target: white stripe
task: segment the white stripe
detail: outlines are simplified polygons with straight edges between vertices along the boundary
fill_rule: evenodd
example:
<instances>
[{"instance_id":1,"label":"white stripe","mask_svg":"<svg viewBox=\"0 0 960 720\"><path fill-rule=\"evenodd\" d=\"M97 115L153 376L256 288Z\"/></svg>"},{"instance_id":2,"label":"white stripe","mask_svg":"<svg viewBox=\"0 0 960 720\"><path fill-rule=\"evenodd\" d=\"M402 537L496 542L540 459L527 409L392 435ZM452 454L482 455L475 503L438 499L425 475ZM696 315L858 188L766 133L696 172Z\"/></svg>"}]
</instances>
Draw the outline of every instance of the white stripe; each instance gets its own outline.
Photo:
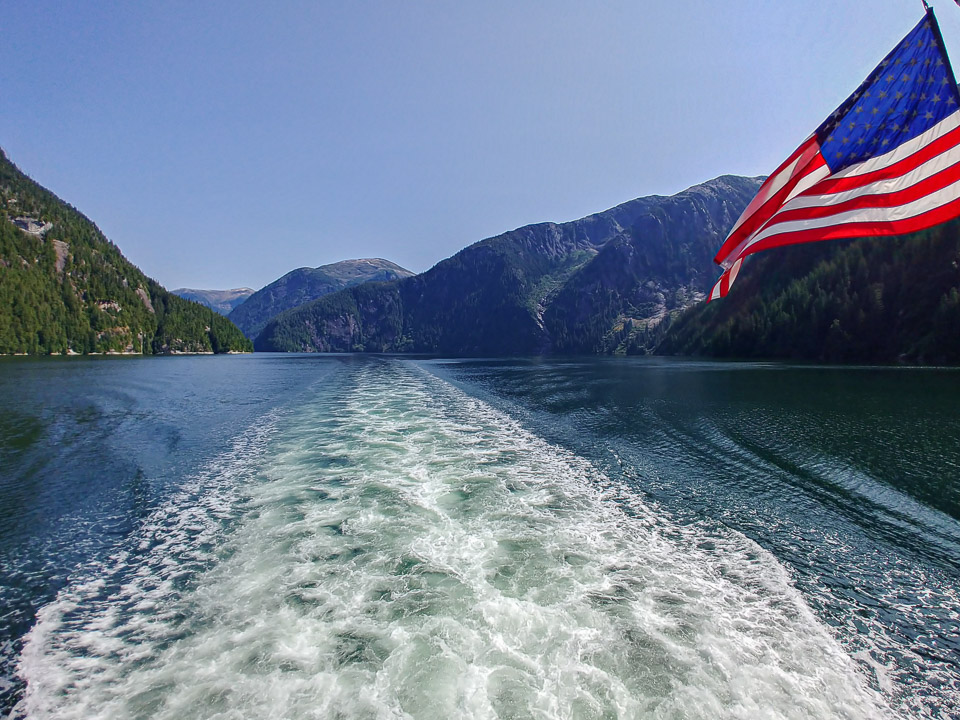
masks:
<instances>
[{"instance_id":1,"label":"white stripe","mask_svg":"<svg viewBox=\"0 0 960 720\"><path fill-rule=\"evenodd\" d=\"M837 213L826 217L777 223L770 223L759 233L752 237L749 243L745 246L744 251L754 244L771 236L798 231L822 228L849 223L872 222L888 222L902 220L925 213L960 197L960 180L937 191L904 205L889 207L864 208Z\"/></svg>"},{"instance_id":2,"label":"white stripe","mask_svg":"<svg viewBox=\"0 0 960 720\"><path fill-rule=\"evenodd\" d=\"M837 172L833 177L838 178L853 177L885 168L910 156L930 143L960 126L960 112L954 112L926 131L885 154L875 156L861 163L852 165Z\"/></svg>"},{"instance_id":3,"label":"white stripe","mask_svg":"<svg viewBox=\"0 0 960 720\"><path fill-rule=\"evenodd\" d=\"M730 273L728 284L728 293L737 277L743 262L743 258L741 257L735 262L731 268Z\"/></svg>"},{"instance_id":4,"label":"white stripe","mask_svg":"<svg viewBox=\"0 0 960 720\"><path fill-rule=\"evenodd\" d=\"M777 216L785 207L781 206L772 216L751 235L744 238L719 264L723 267L729 269L733 263L752 242L753 238L759 233L776 221ZM787 197L786 202L830 176L829 166L823 165L802 178Z\"/></svg>"},{"instance_id":5,"label":"white stripe","mask_svg":"<svg viewBox=\"0 0 960 720\"><path fill-rule=\"evenodd\" d=\"M783 206L777 213L792 209L836 205L864 195L881 195L888 194L909 188L960 161L960 147L954 146L927 161L911 171L903 175L878 181L847 191L798 197Z\"/></svg>"},{"instance_id":6,"label":"white stripe","mask_svg":"<svg viewBox=\"0 0 960 720\"><path fill-rule=\"evenodd\" d=\"M796 171L798 164L803 158L807 150L803 150L792 163L775 176L768 178L761 186L757 194L744 211L729 232L727 238L734 232L750 217L771 197L783 187L793 176ZM800 149L812 139L812 134L803 141L794 152Z\"/></svg>"},{"instance_id":7,"label":"white stripe","mask_svg":"<svg viewBox=\"0 0 960 720\"><path fill-rule=\"evenodd\" d=\"M718 299L720 296L720 285L722 278L721 274L721 280L718 280L714 286L709 299L712 300Z\"/></svg>"},{"instance_id":8,"label":"white stripe","mask_svg":"<svg viewBox=\"0 0 960 720\"><path fill-rule=\"evenodd\" d=\"M798 195L804 192L823 180L830 176L830 168L824 164L800 180L797 185L788 195L784 202L789 202ZM776 212L782 212L783 206ZM775 213L771 220L777 215Z\"/></svg>"},{"instance_id":9,"label":"white stripe","mask_svg":"<svg viewBox=\"0 0 960 720\"><path fill-rule=\"evenodd\" d=\"M796 170L798 164L803 158L805 151L800 153L794 161L774 178L770 178L771 181L765 195L765 199L770 197L780 190L791 178ZM808 137L800 147L810 141Z\"/></svg>"}]
</instances>

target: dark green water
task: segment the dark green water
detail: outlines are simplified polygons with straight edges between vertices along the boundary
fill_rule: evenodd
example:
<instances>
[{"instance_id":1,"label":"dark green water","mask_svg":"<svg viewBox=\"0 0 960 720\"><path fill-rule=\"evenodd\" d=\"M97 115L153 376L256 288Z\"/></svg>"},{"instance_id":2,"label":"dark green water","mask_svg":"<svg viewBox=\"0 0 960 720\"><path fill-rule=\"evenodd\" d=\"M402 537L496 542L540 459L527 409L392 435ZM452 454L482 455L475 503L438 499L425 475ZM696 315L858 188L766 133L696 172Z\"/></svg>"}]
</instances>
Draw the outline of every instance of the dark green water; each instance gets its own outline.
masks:
<instances>
[{"instance_id":1,"label":"dark green water","mask_svg":"<svg viewBox=\"0 0 960 720\"><path fill-rule=\"evenodd\" d=\"M259 356L238 357L3 360L0 364L0 680L5 708L30 717L262 717L271 712L290 717L956 717L960 688L960 373L952 370L800 367L628 359L444 361L399 358Z\"/></svg>"}]
</instances>

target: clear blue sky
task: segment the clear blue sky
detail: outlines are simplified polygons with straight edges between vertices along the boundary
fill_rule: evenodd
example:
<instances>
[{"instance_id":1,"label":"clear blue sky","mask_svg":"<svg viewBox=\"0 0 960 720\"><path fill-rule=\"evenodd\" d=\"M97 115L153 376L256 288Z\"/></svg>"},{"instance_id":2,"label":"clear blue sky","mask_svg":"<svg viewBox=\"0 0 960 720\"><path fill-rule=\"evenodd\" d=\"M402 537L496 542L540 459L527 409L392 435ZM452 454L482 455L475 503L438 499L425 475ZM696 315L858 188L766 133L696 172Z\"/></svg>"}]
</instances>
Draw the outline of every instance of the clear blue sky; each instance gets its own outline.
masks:
<instances>
[{"instance_id":1,"label":"clear blue sky","mask_svg":"<svg viewBox=\"0 0 960 720\"><path fill-rule=\"evenodd\" d=\"M780 0L774 1L484 2L53 2L10 0L0 7L0 145L21 169L91 217L134 263L168 287L260 287L295 267L379 255L419 272L474 241L532 222L571 220L641 195L670 194L723 173L767 174L845 98L922 15L921 0ZM933 2L955 65L960 58L960 9L950 0Z\"/></svg>"}]
</instances>

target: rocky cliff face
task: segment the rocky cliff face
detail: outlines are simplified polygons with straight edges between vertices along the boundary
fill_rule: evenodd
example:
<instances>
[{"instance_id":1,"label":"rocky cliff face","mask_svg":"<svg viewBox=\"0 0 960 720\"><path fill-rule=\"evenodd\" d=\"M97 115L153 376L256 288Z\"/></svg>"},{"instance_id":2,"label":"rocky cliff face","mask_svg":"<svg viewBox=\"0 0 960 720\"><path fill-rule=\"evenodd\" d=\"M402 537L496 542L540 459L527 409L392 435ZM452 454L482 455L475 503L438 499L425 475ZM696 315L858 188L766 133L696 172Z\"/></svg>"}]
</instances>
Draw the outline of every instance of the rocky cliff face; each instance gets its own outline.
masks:
<instances>
[{"instance_id":1,"label":"rocky cliff face","mask_svg":"<svg viewBox=\"0 0 960 720\"><path fill-rule=\"evenodd\" d=\"M268 321L278 314L342 289L365 282L388 281L413 276L411 272L387 260L374 258L347 260L314 268L300 268L290 272L256 292L252 292L248 298L233 309L228 316L250 338L256 337Z\"/></svg>"},{"instance_id":2,"label":"rocky cliff face","mask_svg":"<svg viewBox=\"0 0 960 720\"><path fill-rule=\"evenodd\" d=\"M711 260L725 233L758 189L760 179L725 176L670 197L641 198L573 222L527 226L471 245L423 274L398 281L349 288L280 315L267 323L255 342L258 349L296 351L407 351L452 354L521 354L543 352L592 352L612 350L655 324L668 312L685 307L704 295L718 274Z\"/></svg>"},{"instance_id":3,"label":"rocky cliff face","mask_svg":"<svg viewBox=\"0 0 960 720\"><path fill-rule=\"evenodd\" d=\"M662 200L635 217L601 248L596 257L579 269L558 291L544 313L544 324L550 338L551 349L557 352L612 352L636 345L640 336L656 327L665 317L703 299L720 273L712 259L726 234L759 186L759 179L724 176Z\"/></svg>"}]
</instances>

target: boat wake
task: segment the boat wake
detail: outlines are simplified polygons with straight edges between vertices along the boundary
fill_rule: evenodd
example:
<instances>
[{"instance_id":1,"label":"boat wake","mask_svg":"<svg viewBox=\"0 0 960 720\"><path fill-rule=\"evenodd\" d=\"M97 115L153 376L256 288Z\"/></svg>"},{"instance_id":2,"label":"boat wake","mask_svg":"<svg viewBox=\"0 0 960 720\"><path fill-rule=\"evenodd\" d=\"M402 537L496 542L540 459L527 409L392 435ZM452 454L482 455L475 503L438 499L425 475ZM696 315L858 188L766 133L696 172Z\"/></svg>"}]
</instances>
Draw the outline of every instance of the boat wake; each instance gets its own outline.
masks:
<instances>
[{"instance_id":1,"label":"boat wake","mask_svg":"<svg viewBox=\"0 0 960 720\"><path fill-rule=\"evenodd\" d=\"M17 713L33 718L195 717L374 718L614 717L695 718L874 718L889 715L882 695L872 688L826 626L819 622L776 559L739 533L679 523L611 481L587 461L528 432L508 416L408 362L385 360L344 366L293 413L251 431L236 448L149 518L128 549L86 573L41 611L21 656L20 673L28 687Z\"/></svg>"}]
</instances>

